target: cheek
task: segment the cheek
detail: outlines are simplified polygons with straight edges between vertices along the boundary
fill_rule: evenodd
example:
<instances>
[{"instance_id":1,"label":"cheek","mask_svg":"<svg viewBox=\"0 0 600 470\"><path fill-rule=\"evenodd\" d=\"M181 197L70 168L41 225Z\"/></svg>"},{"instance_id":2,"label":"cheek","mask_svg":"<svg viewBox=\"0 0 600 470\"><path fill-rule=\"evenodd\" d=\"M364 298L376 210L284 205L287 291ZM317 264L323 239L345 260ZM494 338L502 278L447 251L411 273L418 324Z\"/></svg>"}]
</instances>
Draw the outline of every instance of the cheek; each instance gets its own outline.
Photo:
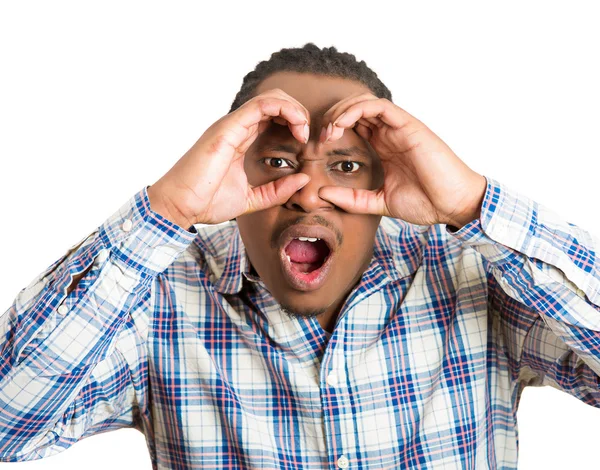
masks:
<instances>
[{"instance_id":1,"label":"cheek","mask_svg":"<svg viewBox=\"0 0 600 470\"><path fill-rule=\"evenodd\" d=\"M344 256L348 262L356 266L361 266L368 263L372 257L377 229L381 220L381 216L371 215L352 215L352 224L345 225L344 230Z\"/></svg>"},{"instance_id":2,"label":"cheek","mask_svg":"<svg viewBox=\"0 0 600 470\"><path fill-rule=\"evenodd\" d=\"M244 170L246 174L249 184L255 186L263 184L263 176L259 170L257 161L252 157L246 156L244 160Z\"/></svg>"},{"instance_id":3,"label":"cheek","mask_svg":"<svg viewBox=\"0 0 600 470\"><path fill-rule=\"evenodd\" d=\"M325 184L358 189L372 189L373 183L373 176L371 168L364 168L355 175L344 174L334 170L328 170L328 178L322 182Z\"/></svg>"},{"instance_id":4,"label":"cheek","mask_svg":"<svg viewBox=\"0 0 600 470\"><path fill-rule=\"evenodd\" d=\"M273 232L274 218L270 209L257 212L237 217L238 228L244 245L247 250L249 255L254 262L259 262L267 259L266 254L272 251L270 247L271 243L271 236ZM258 226L261 230L256 230Z\"/></svg>"},{"instance_id":5,"label":"cheek","mask_svg":"<svg viewBox=\"0 0 600 470\"><path fill-rule=\"evenodd\" d=\"M380 163L381 162L376 162L373 166L372 170L371 179L371 183L369 189L373 190L381 188L384 182L384 172L383 168Z\"/></svg>"},{"instance_id":6,"label":"cheek","mask_svg":"<svg viewBox=\"0 0 600 470\"><path fill-rule=\"evenodd\" d=\"M253 186L258 186L275 180L290 172L282 171L278 172L274 169L270 170L266 163L259 161L260 157L245 157L244 168L249 184Z\"/></svg>"}]
</instances>

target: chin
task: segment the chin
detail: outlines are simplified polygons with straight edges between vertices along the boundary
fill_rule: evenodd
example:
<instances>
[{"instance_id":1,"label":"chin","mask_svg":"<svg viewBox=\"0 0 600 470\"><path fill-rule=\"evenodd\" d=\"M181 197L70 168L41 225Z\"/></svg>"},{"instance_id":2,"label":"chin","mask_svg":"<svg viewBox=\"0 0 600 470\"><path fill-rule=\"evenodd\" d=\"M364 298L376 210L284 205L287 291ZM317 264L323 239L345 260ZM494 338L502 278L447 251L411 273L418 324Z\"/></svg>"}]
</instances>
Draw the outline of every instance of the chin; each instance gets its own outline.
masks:
<instances>
[{"instance_id":1,"label":"chin","mask_svg":"<svg viewBox=\"0 0 600 470\"><path fill-rule=\"evenodd\" d=\"M300 312L305 311L326 311L331 303L315 292L300 292L288 289L285 289L284 292L279 292L283 295L276 295L274 296L281 306L291 310Z\"/></svg>"},{"instance_id":2,"label":"chin","mask_svg":"<svg viewBox=\"0 0 600 470\"><path fill-rule=\"evenodd\" d=\"M291 317L300 318L307 318L316 317L326 312L328 307L315 308L311 308L304 305L300 305L288 304L280 303L282 311Z\"/></svg>"},{"instance_id":3,"label":"chin","mask_svg":"<svg viewBox=\"0 0 600 470\"><path fill-rule=\"evenodd\" d=\"M273 276L275 281L271 286L267 285L273 296L285 312L297 317L315 317L319 315L337 310L343 302L343 300L361 277L357 274L354 278L349 280L345 283L342 282L343 273L332 272L329 281L324 283L320 288L308 291L300 290L282 281L282 277ZM339 282L330 282L335 279Z\"/></svg>"}]
</instances>

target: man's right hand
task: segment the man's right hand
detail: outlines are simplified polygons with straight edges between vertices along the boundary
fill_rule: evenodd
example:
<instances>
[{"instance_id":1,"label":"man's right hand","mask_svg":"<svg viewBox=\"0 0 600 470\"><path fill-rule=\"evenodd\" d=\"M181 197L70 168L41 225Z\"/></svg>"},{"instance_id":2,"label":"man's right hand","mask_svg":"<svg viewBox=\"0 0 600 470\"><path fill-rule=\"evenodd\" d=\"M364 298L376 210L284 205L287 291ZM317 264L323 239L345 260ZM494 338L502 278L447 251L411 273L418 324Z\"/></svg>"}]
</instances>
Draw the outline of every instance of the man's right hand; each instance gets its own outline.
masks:
<instances>
[{"instance_id":1,"label":"man's right hand","mask_svg":"<svg viewBox=\"0 0 600 470\"><path fill-rule=\"evenodd\" d=\"M305 107L280 89L272 89L253 97L237 109L222 117L208 128L200 138L171 169L147 190L152 210L187 230L193 224L217 224L244 214L262 210L282 204L309 181L309 177L303 173L291 174L257 187L250 186L244 168L244 156L250 146L260 134L269 127L271 120L288 126L294 137L304 144L308 141L310 115Z\"/></svg>"}]
</instances>

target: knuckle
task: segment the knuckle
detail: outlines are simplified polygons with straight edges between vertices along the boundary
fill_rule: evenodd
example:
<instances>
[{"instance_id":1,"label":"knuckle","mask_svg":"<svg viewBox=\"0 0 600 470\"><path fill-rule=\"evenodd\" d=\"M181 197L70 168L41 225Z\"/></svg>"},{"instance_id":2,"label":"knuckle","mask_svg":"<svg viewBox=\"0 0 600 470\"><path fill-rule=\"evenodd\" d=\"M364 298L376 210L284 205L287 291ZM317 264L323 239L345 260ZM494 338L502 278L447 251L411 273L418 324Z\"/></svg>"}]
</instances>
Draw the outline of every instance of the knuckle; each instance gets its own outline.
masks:
<instances>
[{"instance_id":1,"label":"knuckle","mask_svg":"<svg viewBox=\"0 0 600 470\"><path fill-rule=\"evenodd\" d=\"M222 134L221 134L215 137L215 139L211 141L208 147L208 153L211 154L217 154L221 152L229 144L226 136Z\"/></svg>"},{"instance_id":2,"label":"knuckle","mask_svg":"<svg viewBox=\"0 0 600 470\"><path fill-rule=\"evenodd\" d=\"M270 205L271 201L275 199L275 197L273 185L266 185L262 185L254 189L254 197L251 206L253 211L259 210Z\"/></svg>"},{"instance_id":3,"label":"knuckle","mask_svg":"<svg viewBox=\"0 0 600 470\"><path fill-rule=\"evenodd\" d=\"M269 109L273 102L271 98L267 97L262 97L256 101L256 104L260 111L264 113Z\"/></svg>"}]
</instances>

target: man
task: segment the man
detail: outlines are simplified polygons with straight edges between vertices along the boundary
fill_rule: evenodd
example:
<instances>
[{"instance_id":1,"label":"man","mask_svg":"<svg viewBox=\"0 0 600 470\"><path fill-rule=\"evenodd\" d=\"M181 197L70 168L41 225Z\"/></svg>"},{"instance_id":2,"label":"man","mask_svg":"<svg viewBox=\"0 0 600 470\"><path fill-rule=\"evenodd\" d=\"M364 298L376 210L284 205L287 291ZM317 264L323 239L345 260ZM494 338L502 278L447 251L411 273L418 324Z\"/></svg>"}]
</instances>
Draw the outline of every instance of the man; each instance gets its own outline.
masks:
<instances>
[{"instance_id":1,"label":"man","mask_svg":"<svg viewBox=\"0 0 600 470\"><path fill-rule=\"evenodd\" d=\"M3 335L0 390L0 459L8 462L49 456L92 434L129 426L144 432L155 468L517 468L516 413L522 389L528 385L553 385L594 406L599 406L600 276L593 238L587 232L562 220L541 205L470 169L426 126L391 101L391 94L370 69L350 55L308 44L299 49L283 49L246 76L229 114L216 121L162 179L138 192L96 230L36 278L17 298L0 323Z\"/></svg>"}]
</instances>

